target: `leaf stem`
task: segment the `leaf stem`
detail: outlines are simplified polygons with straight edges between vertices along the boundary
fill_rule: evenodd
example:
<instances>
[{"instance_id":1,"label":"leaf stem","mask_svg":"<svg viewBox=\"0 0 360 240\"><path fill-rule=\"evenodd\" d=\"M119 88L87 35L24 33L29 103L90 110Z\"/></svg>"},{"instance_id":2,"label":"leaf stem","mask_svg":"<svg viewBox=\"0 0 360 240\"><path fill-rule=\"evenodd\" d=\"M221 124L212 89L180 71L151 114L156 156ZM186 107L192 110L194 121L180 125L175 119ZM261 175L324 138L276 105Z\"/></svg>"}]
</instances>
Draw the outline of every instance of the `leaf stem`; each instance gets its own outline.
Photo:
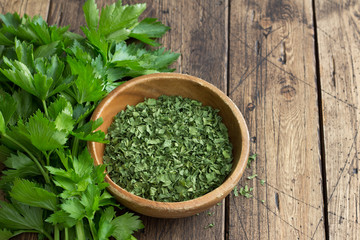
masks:
<instances>
[{"instance_id":1,"label":"leaf stem","mask_svg":"<svg viewBox=\"0 0 360 240\"><path fill-rule=\"evenodd\" d=\"M81 220L77 222L75 228L76 226L77 239L80 240L86 240L84 229L83 222L82 220Z\"/></svg>"},{"instance_id":2,"label":"leaf stem","mask_svg":"<svg viewBox=\"0 0 360 240\"><path fill-rule=\"evenodd\" d=\"M44 110L46 117L49 117L47 108L45 100L42 100L42 102Z\"/></svg>"},{"instance_id":3,"label":"leaf stem","mask_svg":"<svg viewBox=\"0 0 360 240\"><path fill-rule=\"evenodd\" d=\"M54 240L60 240L60 234L59 229L57 223L54 227Z\"/></svg>"},{"instance_id":4,"label":"leaf stem","mask_svg":"<svg viewBox=\"0 0 360 240\"><path fill-rule=\"evenodd\" d=\"M44 178L46 182L46 183L50 183L50 179L48 175L45 171L42 166L34 155L24 146L19 142L6 134L3 134L2 136L15 144L28 154L29 156L34 162L37 166Z\"/></svg>"},{"instance_id":5,"label":"leaf stem","mask_svg":"<svg viewBox=\"0 0 360 240\"><path fill-rule=\"evenodd\" d=\"M64 228L65 236L65 240L69 240L69 235L68 228L66 227Z\"/></svg>"},{"instance_id":6,"label":"leaf stem","mask_svg":"<svg viewBox=\"0 0 360 240\"><path fill-rule=\"evenodd\" d=\"M98 238L97 233L96 235L96 230L94 222L90 219L88 218L90 229L92 235L94 240L97 240Z\"/></svg>"}]
</instances>

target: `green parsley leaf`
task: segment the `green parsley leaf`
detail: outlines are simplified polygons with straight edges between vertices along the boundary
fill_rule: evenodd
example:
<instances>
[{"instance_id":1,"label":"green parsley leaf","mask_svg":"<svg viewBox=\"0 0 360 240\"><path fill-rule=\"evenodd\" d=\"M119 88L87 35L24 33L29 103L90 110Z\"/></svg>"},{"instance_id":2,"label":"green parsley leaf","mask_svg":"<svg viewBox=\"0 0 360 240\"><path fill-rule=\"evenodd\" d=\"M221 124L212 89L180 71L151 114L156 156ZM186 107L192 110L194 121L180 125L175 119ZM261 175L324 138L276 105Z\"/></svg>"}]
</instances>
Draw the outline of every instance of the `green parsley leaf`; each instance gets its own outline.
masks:
<instances>
[{"instance_id":1,"label":"green parsley leaf","mask_svg":"<svg viewBox=\"0 0 360 240\"><path fill-rule=\"evenodd\" d=\"M102 213L99 222L98 238L101 239L107 239L113 234L115 227L115 226L111 224L112 219L115 217L115 212L113 208L114 207L107 207Z\"/></svg>"},{"instance_id":2,"label":"green parsley leaf","mask_svg":"<svg viewBox=\"0 0 360 240\"><path fill-rule=\"evenodd\" d=\"M57 203L57 198L55 194L44 189L40 187L36 184L27 180L23 179L18 179L14 181L14 185L10 192L10 196L16 200L27 205L35 207L39 207L50 210L55 211Z\"/></svg>"},{"instance_id":3,"label":"green parsley leaf","mask_svg":"<svg viewBox=\"0 0 360 240\"><path fill-rule=\"evenodd\" d=\"M142 225L141 221L138 216L134 216L134 214L130 213L126 213L117 217L111 222L114 227L114 231L112 235L116 240L128 240L133 232L141 229L144 228L143 223Z\"/></svg>"},{"instance_id":4,"label":"green parsley leaf","mask_svg":"<svg viewBox=\"0 0 360 240\"><path fill-rule=\"evenodd\" d=\"M256 160L257 154L252 154L254 155L249 156L247 166L249 168L251 168L251 163Z\"/></svg>"},{"instance_id":5,"label":"green parsley leaf","mask_svg":"<svg viewBox=\"0 0 360 240\"><path fill-rule=\"evenodd\" d=\"M62 211L63 210L70 215L69 216L73 218L74 219L79 220L85 217L85 210L79 199L75 198L66 200L65 201L63 204L61 204Z\"/></svg>"},{"instance_id":6,"label":"green parsley leaf","mask_svg":"<svg viewBox=\"0 0 360 240\"><path fill-rule=\"evenodd\" d=\"M67 140L67 134L62 131L58 131L54 122L49 121L49 119L45 117L40 111L37 111L36 114L29 118L29 122L26 124L26 128L28 131L28 136L34 146L41 151L45 151L54 150L63 147Z\"/></svg>"},{"instance_id":7,"label":"green parsley leaf","mask_svg":"<svg viewBox=\"0 0 360 240\"><path fill-rule=\"evenodd\" d=\"M13 230L36 230L40 232L45 232L43 224L43 220L42 216L43 214L43 210L39 208L31 207L13 201L12 204L0 200L0 222L2 226L8 229Z\"/></svg>"},{"instance_id":8,"label":"green parsley leaf","mask_svg":"<svg viewBox=\"0 0 360 240\"><path fill-rule=\"evenodd\" d=\"M135 27L131 32L129 36L133 38L135 38L147 44L154 46L158 46L161 45L150 38L159 38L163 36L170 28L164 25L160 22L156 21L158 19L154 18L146 18L143 20L137 25Z\"/></svg>"},{"instance_id":9,"label":"green parsley leaf","mask_svg":"<svg viewBox=\"0 0 360 240\"><path fill-rule=\"evenodd\" d=\"M17 104L13 97L9 94L5 92L0 90L0 111L2 114L4 119L5 125L7 125L11 119L11 118L15 112L17 107Z\"/></svg>"},{"instance_id":10,"label":"green parsley leaf","mask_svg":"<svg viewBox=\"0 0 360 240\"><path fill-rule=\"evenodd\" d=\"M253 175L247 177L248 180L250 180L258 176L257 174L253 174Z\"/></svg>"},{"instance_id":11,"label":"green parsley leaf","mask_svg":"<svg viewBox=\"0 0 360 240\"><path fill-rule=\"evenodd\" d=\"M99 12L97 8L97 3L96 5L95 0L87 0L83 6L83 10L84 12L85 18L87 25L90 30L97 30L98 25L99 21Z\"/></svg>"},{"instance_id":12,"label":"green parsley leaf","mask_svg":"<svg viewBox=\"0 0 360 240\"><path fill-rule=\"evenodd\" d=\"M13 233L6 229L0 229L0 240L5 240L9 239L14 236Z\"/></svg>"},{"instance_id":13,"label":"green parsley leaf","mask_svg":"<svg viewBox=\"0 0 360 240\"><path fill-rule=\"evenodd\" d=\"M66 227L74 227L77 222L78 221L71 217L70 217L69 213L68 213L63 210L59 210L49 216L45 221L51 223L55 225L58 224L62 224Z\"/></svg>"},{"instance_id":14,"label":"green parsley leaf","mask_svg":"<svg viewBox=\"0 0 360 240\"><path fill-rule=\"evenodd\" d=\"M233 190L235 198L236 197L237 197L239 193L236 185Z\"/></svg>"}]
</instances>

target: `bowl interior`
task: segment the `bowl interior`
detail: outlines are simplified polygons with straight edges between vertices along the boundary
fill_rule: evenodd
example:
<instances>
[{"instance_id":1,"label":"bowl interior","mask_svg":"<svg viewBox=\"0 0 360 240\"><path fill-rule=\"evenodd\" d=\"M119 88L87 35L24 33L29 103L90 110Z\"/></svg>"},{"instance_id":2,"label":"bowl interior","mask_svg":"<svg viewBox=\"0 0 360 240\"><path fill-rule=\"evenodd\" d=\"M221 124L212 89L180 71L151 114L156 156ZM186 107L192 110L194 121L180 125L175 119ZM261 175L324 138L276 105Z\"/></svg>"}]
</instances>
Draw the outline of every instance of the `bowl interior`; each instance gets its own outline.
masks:
<instances>
[{"instance_id":1,"label":"bowl interior","mask_svg":"<svg viewBox=\"0 0 360 240\"><path fill-rule=\"evenodd\" d=\"M104 122L98 129L107 133L107 129L111 124L115 115L122 110L126 109L126 105L135 105L145 100L145 98L157 98L162 95L176 95L197 100L204 104L220 110L219 114L222 118L224 124L227 126L230 139L233 146L233 169L226 181L218 188L211 193L215 192L214 196L208 196L210 193L193 200L177 203L162 203L167 206L162 210L157 202L141 198L127 192L112 182L107 175L107 180L111 185L109 190L115 195L122 195L117 199L128 207L141 213L158 217L158 215L145 212L137 206L128 206L130 202L136 201L143 206L151 202L156 203L155 205L152 204L152 212L157 209L161 211L165 211L171 208L194 208L205 203L212 204L218 202L229 193L239 180L246 165L249 149L249 139L246 124L240 112L230 99L218 89L212 85L200 79L186 75L178 74L154 74L141 77L128 81L113 91L99 104L92 117L93 120L102 117ZM91 142L88 146L96 164L102 164L105 144ZM187 215L191 215L190 211ZM189 203L189 206L184 206ZM124 196L129 194L131 196ZM182 211L175 211L180 213Z\"/></svg>"}]
</instances>

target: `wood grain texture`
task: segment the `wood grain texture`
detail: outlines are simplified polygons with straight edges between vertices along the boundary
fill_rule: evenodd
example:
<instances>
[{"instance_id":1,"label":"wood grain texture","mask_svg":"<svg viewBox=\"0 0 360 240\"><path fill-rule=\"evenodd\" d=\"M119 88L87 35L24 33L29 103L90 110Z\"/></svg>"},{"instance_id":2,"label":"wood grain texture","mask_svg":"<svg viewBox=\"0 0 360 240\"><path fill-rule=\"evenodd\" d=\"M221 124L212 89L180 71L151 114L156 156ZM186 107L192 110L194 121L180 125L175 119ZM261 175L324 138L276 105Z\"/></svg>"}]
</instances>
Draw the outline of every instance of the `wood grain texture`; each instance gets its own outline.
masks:
<instances>
[{"instance_id":1,"label":"wood grain texture","mask_svg":"<svg viewBox=\"0 0 360 240\"><path fill-rule=\"evenodd\" d=\"M360 211L360 196L359 157L360 141L358 136L360 115L359 111L360 95L359 97L360 74L360 1L322 1L316 0L315 5L318 37L320 72L322 91L322 101L324 124L325 157L326 163L329 229L330 239L359 239L360 233L360 225L359 221Z\"/></svg>"},{"instance_id":2,"label":"wood grain texture","mask_svg":"<svg viewBox=\"0 0 360 240\"><path fill-rule=\"evenodd\" d=\"M22 15L27 14L31 16L37 15L41 15L44 20L46 20L48 16L49 7L50 3L50 0L15 0L11 1L7 0L0 0L0 10L1 14L4 14L8 12L16 12L20 14L18 15Z\"/></svg>"},{"instance_id":3,"label":"wood grain texture","mask_svg":"<svg viewBox=\"0 0 360 240\"><path fill-rule=\"evenodd\" d=\"M232 0L230 11L229 89L230 95L245 116L252 139L252 151L258 154L258 158L252 169L248 169L248 174L257 173L258 177L250 181L243 177L239 186L248 185L254 187L253 198L231 197L229 204L229 239L325 239L323 215L322 180L320 162L318 109L315 64L315 54L313 34L312 0L300 1L254 1ZM261 179L267 180L263 187L260 183Z\"/></svg>"}]
</instances>

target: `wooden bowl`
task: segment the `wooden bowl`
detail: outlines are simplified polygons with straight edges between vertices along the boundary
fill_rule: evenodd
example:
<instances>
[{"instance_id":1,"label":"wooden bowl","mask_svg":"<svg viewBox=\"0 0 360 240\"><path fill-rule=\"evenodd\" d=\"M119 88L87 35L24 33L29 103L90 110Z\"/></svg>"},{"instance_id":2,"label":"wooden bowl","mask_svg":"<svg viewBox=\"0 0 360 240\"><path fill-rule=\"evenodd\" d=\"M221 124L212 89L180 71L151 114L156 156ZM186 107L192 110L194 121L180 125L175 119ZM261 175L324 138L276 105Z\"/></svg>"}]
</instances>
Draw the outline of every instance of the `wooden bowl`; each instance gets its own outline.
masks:
<instances>
[{"instance_id":1,"label":"wooden bowl","mask_svg":"<svg viewBox=\"0 0 360 240\"><path fill-rule=\"evenodd\" d=\"M208 82L192 76L174 73L159 73L137 77L121 85L115 89L98 105L93 114L91 119L94 120L103 117L104 123L97 129L106 132L112 122L114 116L128 105L135 105L147 98L156 98L162 95L178 95L200 101L205 105L209 105L216 109L220 109L219 113L228 129L230 140L233 145L233 169L223 184L214 190L198 198L181 202L158 202L142 198L128 192L113 182L107 174L105 180L111 185L108 188L109 192L121 203L125 206L139 213L149 216L161 218L177 218L190 216L200 212L204 211L219 202L228 195L237 184L245 169L247 164L249 153L249 136L246 123L242 115L234 103L220 90ZM105 144L94 142L88 142L88 147L96 165L102 164Z\"/></svg>"}]
</instances>

